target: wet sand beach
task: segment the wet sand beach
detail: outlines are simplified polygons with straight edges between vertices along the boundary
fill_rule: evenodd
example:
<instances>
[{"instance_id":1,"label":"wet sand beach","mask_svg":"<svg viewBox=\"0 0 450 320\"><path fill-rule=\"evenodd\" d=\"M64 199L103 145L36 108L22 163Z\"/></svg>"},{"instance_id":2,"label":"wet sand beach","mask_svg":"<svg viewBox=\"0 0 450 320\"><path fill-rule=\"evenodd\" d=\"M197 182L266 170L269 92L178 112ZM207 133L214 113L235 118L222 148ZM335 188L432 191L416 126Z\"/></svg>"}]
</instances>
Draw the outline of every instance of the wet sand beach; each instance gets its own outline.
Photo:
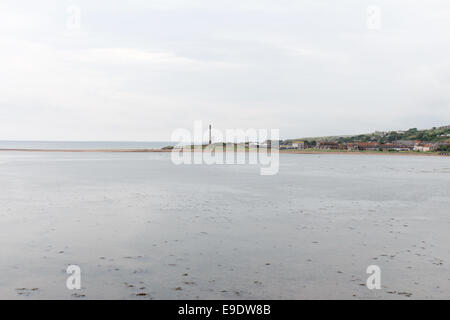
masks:
<instances>
[{"instance_id":1,"label":"wet sand beach","mask_svg":"<svg viewBox=\"0 0 450 320\"><path fill-rule=\"evenodd\" d=\"M324 150L315 150L307 149L305 150L279 150L279 153L284 154L318 154L351 155L379 155L422 156L448 156L438 153L440 152L415 152L411 151L403 152L389 152L367 151L346 151ZM128 153L132 152L137 153L160 152L172 152L172 149L164 149L160 148L156 149L16 149L0 149L0 152L56 152L89 153ZM258 152L258 149L242 150L244 149L228 151L225 148L222 152ZM188 152L202 152L199 150L191 150L187 149ZM261 151L265 153L265 150Z\"/></svg>"},{"instance_id":2,"label":"wet sand beach","mask_svg":"<svg viewBox=\"0 0 450 320\"><path fill-rule=\"evenodd\" d=\"M259 176L259 166L241 165L173 165L168 152L0 152L0 241L2 245L0 264L0 297L4 299L347 299L450 299L450 163L447 157L400 157L389 154L280 154L280 172L273 176ZM71 291L66 288L66 268L74 263L82 269L82 290ZM365 286L369 264L381 267L381 290L370 290Z\"/></svg>"}]
</instances>

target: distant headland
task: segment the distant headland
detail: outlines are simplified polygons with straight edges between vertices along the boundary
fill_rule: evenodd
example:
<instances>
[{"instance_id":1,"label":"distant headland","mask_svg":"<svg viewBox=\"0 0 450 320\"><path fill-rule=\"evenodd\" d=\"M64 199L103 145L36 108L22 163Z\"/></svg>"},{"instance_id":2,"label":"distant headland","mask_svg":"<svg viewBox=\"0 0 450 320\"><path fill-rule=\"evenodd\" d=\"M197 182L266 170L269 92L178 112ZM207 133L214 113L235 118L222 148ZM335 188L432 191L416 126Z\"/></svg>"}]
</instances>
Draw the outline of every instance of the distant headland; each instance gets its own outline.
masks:
<instances>
[{"instance_id":1,"label":"distant headland","mask_svg":"<svg viewBox=\"0 0 450 320\"><path fill-rule=\"evenodd\" d=\"M211 150L212 146L215 151L254 152L263 149L277 149L280 153L299 154L338 154L342 153L349 154L381 154L385 153L407 155L450 155L450 125L421 130L413 128L407 130L387 131L377 131L373 133L352 135L312 137L274 141L256 142L249 141L237 143L212 142L210 137L209 143L201 145L193 145L181 146L168 145L164 147L138 147L134 146L130 148L123 147L119 148L46 148L14 147L0 148L0 151L35 152L82 152L86 153L95 152L171 152L172 150L195 151Z\"/></svg>"}]
</instances>

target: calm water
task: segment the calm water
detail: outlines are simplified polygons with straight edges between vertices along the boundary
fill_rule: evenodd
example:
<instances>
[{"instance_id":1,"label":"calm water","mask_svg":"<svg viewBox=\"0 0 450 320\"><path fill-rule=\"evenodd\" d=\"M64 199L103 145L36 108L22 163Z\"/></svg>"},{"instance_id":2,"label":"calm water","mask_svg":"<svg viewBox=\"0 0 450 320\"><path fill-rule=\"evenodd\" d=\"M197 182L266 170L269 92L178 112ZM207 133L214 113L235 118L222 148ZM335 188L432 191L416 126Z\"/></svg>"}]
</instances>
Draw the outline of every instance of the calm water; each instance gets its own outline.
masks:
<instances>
[{"instance_id":1,"label":"calm water","mask_svg":"<svg viewBox=\"0 0 450 320\"><path fill-rule=\"evenodd\" d=\"M0 152L0 298L65 299L123 298L127 299L200 298L228 299L271 298L347 298L361 299L450 298L450 158L438 157L366 155L280 155L280 172L274 176L259 176L259 167L243 165L214 166L200 165L173 165L167 153L124 154L28 153ZM82 290L74 292L66 289L66 267L72 263L82 268ZM366 267L377 264L382 270L382 290L368 290L364 285L367 278Z\"/></svg>"},{"instance_id":2,"label":"calm water","mask_svg":"<svg viewBox=\"0 0 450 320\"><path fill-rule=\"evenodd\" d=\"M0 141L0 149L61 149L65 150L82 149L92 150L107 149L159 149L169 145L173 145L173 143L164 141L139 142L119 141Z\"/></svg>"}]
</instances>

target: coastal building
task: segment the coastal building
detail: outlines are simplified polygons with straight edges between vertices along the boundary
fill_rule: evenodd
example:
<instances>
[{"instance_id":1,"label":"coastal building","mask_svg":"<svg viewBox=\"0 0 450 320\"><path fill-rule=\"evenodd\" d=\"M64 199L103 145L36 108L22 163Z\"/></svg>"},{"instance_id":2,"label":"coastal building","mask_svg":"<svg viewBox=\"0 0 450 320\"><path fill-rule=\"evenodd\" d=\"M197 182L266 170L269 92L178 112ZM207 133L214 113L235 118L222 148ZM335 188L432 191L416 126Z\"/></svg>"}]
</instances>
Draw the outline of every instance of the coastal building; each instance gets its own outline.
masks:
<instances>
[{"instance_id":1,"label":"coastal building","mask_svg":"<svg viewBox=\"0 0 450 320\"><path fill-rule=\"evenodd\" d=\"M361 150L369 150L374 151L378 150L380 146L379 143L375 142L357 142L356 144L356 148L354 149Z\"/></svg>"},{"instance_id":2,"label":"coastal building","mask_svg":"<svg viewBox=\"0 0 450 320\"><path fill-rule=\"evenodd\" d=\"M424 152L430 151L430 145L428 144L418 144L420 145L415 145L413 150L415 151Z\"/></svg>"},{"instance_id":3,"label":"coastal building","mask_svg":"<svg viewBox=\"0 0 450 320\"><path fill-rule=\"evenodd\" d=\"M324 150L331 149L339 149L339 144L335 142L332 142L324 141L322 142L318 142L316 148Z\"/></svg>"},{"instance_id":4,"label":"coastal building","mask_svg":"<svg viewBox=\"0 0 450 320\"><path fill-rule=\"evenodd\" d=\"M398 151L411 151L413 148L413 146L397 144L394 144L392 148L393 150Z\"/></svg>"},{"instance_id":5,"label":"coastal building","mask_svg":"<svg viewBox=\"0 0 450 320\"><path fill-rule=\"evenodd\" d=\"M418 143L416 143L413 149L415 151L423 152L434 151L438 149L439 145L438 143L420 142Z\"/></svg>"},{"instance_id":6,"label":"coastal building","mask_svg":"<svg viewBox=\"0 0 450 320\"><path fill-rule=\"evenodd\" d=\"M292 145L281 145L280 144L279 149L282 150L297 149L297 148Z\"/></svg>"},{"instance_id":7,"label":"coastal building","mask_svg":"<svg viewBox=\"0 0 450 320\"><path fill-rule=\"evenodd\" d=\"M293 148L296 149L305 149L305 142L303 141L296 141L298 142L293 142L292 145Z\"/></svg>"},{"instance_id":8,"label":"coastal building","mask_svg":"<svg viewBox=\"0 0 450 320\"><path fill-rule=\"evenodd\" d=\"M414 149L413 148L415 144L415 141L411 140L398 140L394 142L396 144L394 145L406 146L410 148L410 149Z\"/></svg>"}]
</instances>

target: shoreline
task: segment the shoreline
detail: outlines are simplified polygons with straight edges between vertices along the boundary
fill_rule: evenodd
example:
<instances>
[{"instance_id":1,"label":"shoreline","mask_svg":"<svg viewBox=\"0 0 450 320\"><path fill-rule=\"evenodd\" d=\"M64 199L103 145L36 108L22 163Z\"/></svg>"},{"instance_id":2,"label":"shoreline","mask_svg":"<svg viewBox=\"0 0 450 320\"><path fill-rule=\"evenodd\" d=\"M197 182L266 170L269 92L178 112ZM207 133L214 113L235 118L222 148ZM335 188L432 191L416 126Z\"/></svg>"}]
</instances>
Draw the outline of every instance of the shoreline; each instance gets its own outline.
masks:
<instances>
[{"instance_id":1,"label":"shoreline","mask_svg":"<svg viewBox=\"0 0 450 320\"><path fill-rule=\"evenodd\" d=\"M93 153L97 152L98 153L102 152L113 153L140 152L169 152L172 150L154 149L22 149L14 148L12 149L0 149L0 152L60 152L83 153Z\"/></svg>"},{"instance_id":2,"label":"shoreline","mask_svg":"<svg viewBox=\"0 0 450 320\"><path fill-rule=\"evenodd\" d=\"M410 151L390 152L368 151L325 151L312 150L310 151L283 151L279 153L288 154L333 154L346 155L344 154L353 155L386 155L407 156L437 156L446 157L446 155L439 154L438 152L420 152Z\"/></svg>"},{"instance_id":3,"label":"shoreline","mask_svg":"<svg viewBox=\"0 0 450 320\"><path fill-rule=\"evenodd\" d=\"M327 154L340 155L387 155L410 156L434 156L449 157L447 155L436 152L424 153L426 152L416 152L412 151L408 152L390 152L368 151L338 151L332 150L328 151L320 150L279 150L279 154L318 154L323 155ZM0 152L47 152L70 153L163 153L172 152L172 149L28 149L14 148L12 149L0 149ZM256 148L255 150L245 150L245 152L257 152ZM188 152L199 152L194 150ZM243 150L236 150L242 153Z\"/></svg>"}]
</instances>

